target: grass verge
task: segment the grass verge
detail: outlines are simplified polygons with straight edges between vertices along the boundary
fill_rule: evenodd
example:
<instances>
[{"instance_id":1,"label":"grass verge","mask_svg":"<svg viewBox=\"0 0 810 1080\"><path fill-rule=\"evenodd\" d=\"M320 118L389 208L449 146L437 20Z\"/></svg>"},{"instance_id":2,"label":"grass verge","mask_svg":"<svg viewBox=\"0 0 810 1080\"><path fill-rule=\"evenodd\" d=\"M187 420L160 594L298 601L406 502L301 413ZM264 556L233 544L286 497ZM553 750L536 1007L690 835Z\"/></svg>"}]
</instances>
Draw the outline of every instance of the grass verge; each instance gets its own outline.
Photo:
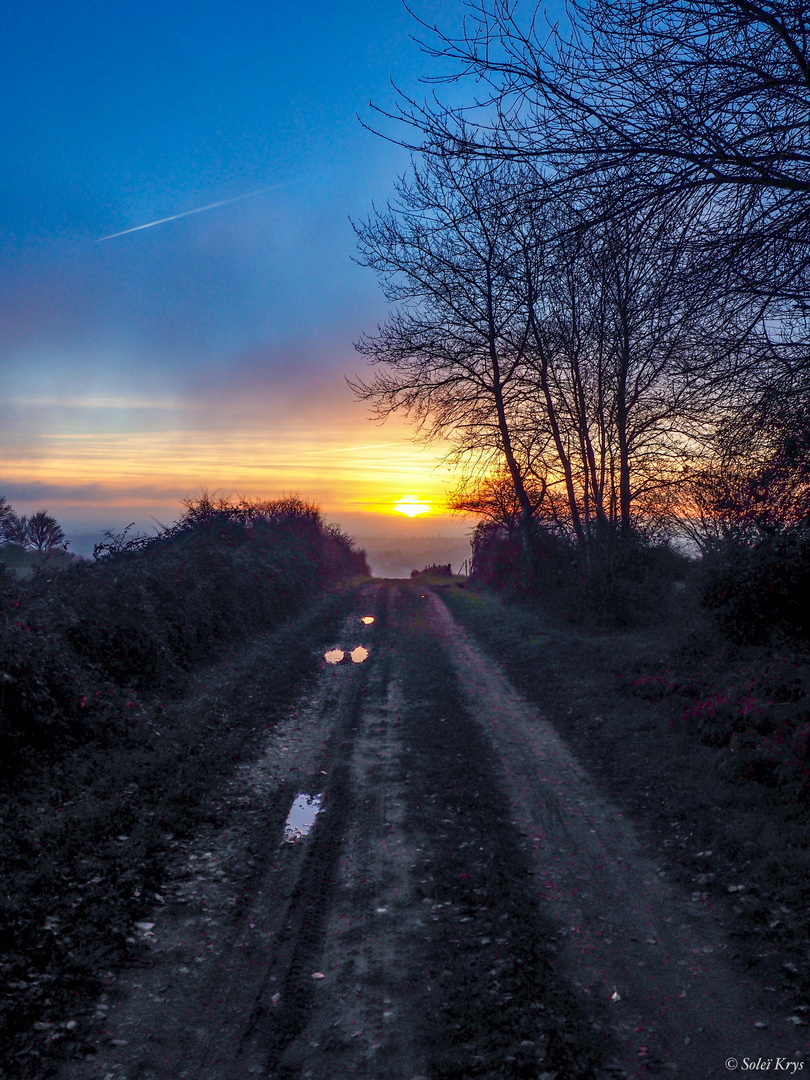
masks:
<instances>
[{"instance_id":1,"label":"grass verge","mask_svg":"<svg viewBox=\"0 0 810 1080\"><path fill-rule=\"evenodd\" d=\"M669 878L681 884L695 904L710 904L723 911L739 956L779 993L781 1005L800 1020L810 1021L810 830L806 801L774 783L775 775L738 768L733 740L713 746L695 712L695 695L721 685L727 698L738 701L755 672L758 678L788 662L765 651L728 649L690 623L686 611L675 624L620 632L574 630L537 611L505 602L489 591L452 586L437 590L455 615L506 670L511 680L557 729L608 796L636 821L645 843ZM805 670L795 658L789 665L793 693L804 693Z\"/></svg>"}]
</instances>

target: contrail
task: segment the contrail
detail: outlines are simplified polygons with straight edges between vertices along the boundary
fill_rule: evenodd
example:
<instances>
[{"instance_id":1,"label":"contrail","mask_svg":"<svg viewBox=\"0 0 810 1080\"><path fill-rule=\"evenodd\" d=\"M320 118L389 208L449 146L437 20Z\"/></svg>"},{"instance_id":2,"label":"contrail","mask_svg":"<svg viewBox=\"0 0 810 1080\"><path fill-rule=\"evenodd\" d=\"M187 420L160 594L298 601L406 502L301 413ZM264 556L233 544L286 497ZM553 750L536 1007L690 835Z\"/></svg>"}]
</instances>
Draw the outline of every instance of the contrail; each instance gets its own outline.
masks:
<instances>
[{"instance_id":1,"label":"contrail","mask_svg":"<svg viewBox=\"0 0 810 1080\"><path fill-rule=\"evenodd\" d=\"M111 234L98 239L93 242L98 243L149 228L184 217L204 212L266 193L287 185L283 183L242 195L223 200L148 223Z\"/></svg>"}]
</instances>

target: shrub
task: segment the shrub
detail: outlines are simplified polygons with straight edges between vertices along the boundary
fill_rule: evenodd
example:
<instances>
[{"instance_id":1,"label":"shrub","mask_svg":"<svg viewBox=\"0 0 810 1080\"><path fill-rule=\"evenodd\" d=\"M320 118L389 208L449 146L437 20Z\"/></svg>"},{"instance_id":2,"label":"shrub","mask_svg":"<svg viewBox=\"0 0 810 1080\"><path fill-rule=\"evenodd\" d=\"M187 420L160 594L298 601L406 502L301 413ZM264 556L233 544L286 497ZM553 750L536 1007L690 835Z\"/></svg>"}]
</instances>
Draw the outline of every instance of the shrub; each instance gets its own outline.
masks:
<instances>
[{"instance_id":1,"label":"shrub","mask_svg":"<svg viewBox=\"0 0 810 1080\"><path fill-rule=\"evenodd\" d=\"M4 572L0 580L0 738L7 749L72 732L77 735L110 721L127 723L137 708L137 695L173 688L187 670L210 654L214 647L274 627L320 589L345 577L368 572L365 556L341 530L323 523L317 509L292 498L247 515L230 512L228 506L204 518L188 514L158 537L119 542L111 538L94 563L75 564L58 572L43 565L31 578L17 582Z\"/></svg>"},{"instance_id":2,"label":"shrub","mask_svg":"<svg viewBox=\"0 0 810 1080\"><path fill-rule=\"evenodd\" d=\"M417 570L412 570L410 574L411 578L418 578L423 576L442 577L452 577L451 564L431 564L425 566L421 571Z\"/></svg>"},{"instance_id":3,"label":"shrub","mask_svg":"<svg viewBox=\"0 0 810 1080\"><path fill-rule=\"evenodd\" d=\"M520 538L516 532L510 533L502 526L482 522L473 533L473 577L495 589L537 598L562 611L573 622L595 622L613 626L632 626L657 621L667 612L675 580L689 572L689 560L664 544L651 544L638 535L623 539L613 532L585 552L565 536L536 522L532 535L532 566L528 574L523 570Z\"/></svg>"},{"instance_id":4,"label":"shrub","mask_svg":"<svg viewBox=\"0 0 810 1080\"><path fill-rule=\"evenodd\" d=\"M653 624L668 616L675 582L689 573L690 560L664 543L650 543L637 533L623 539L614 534L607 537L603 544L594 546L589 558L578 551L572 576L565 587L569 616L573 621L589 621L620 628Z\"/></svg>"},{"instance_id":5,"label":"shrub","mask_svg":"<svg viewBox=\"0 0 810 1080\"><path fill-rule=\"evenodd\" d=\"M806 640L810 637L810 526L804 524L797 527L739 537L728 537L716 545L702 560L700 583L702 601L723 633L731 640L740 644L764 644L778 637Z\"/></svg>"}]
</instances>

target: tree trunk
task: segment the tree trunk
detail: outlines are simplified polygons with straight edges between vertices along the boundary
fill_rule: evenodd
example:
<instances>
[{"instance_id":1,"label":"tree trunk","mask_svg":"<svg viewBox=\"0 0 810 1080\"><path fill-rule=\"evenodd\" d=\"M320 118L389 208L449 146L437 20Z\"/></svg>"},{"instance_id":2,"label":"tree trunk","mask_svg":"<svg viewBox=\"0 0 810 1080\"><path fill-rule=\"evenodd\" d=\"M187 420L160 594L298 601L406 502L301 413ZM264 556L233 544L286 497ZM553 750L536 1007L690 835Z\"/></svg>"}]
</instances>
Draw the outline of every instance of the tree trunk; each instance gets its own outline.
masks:
<instances>
[{"instance_id":1,"label":"tree trunk","mask_svg":"<svg viewBox=\"0 0 810 1080\"><path fill-rule=\"evenodd\" d=\"M493 380L493 389L499 433L506 462L520 507L519 530L521 539L522 575L525 585L531 581L533 570L533 555L531 539L531 525L534 514L534 509L525 488L520 468L514 453L503 395L503 383L497 346L492 301L492 282L488 279L487 284L489 335L489 349Z\"/></svg>"},{"instance_id":2,"label":"tree trunk","mask_svg":"<svg viewBox=\"0 0 810 1080\"><path fill-rule=\"evenodd\" d=\"M631 531L631 498L630 475L630 457L627 428L628 424L627 382L630 365L630 346L625 307L622 305L621 313L623 338L621 346L620 368L618 374L617 397L617 434L619 446L619 498L620 534L623 539L629 538Z\"/></svg>"}]
</instances>

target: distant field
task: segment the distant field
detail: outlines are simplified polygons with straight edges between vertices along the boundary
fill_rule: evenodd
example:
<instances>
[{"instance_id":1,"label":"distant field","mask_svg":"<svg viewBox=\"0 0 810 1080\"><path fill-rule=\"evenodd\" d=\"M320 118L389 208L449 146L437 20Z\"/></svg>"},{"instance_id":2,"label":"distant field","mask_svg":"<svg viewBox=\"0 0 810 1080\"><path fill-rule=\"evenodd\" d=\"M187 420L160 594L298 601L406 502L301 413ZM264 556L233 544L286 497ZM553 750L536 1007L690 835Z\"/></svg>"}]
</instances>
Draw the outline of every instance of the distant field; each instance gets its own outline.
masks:
<instances>
[{"instance_id":1,"label":"distant field","mask_svg":"<svg viewBox=\"0 0 810 1080\"><path fill-rule=\"evenodd\" d=\"M454 573L458 572L463 563L471 557L470 541L464 536L448 536L391 538L383 536L361 536L356 538L358 545L366 552L373 576L388 578L407 578L414 569L421 570L425 565L450 563Z\"/></svg>"}]
</instances>

